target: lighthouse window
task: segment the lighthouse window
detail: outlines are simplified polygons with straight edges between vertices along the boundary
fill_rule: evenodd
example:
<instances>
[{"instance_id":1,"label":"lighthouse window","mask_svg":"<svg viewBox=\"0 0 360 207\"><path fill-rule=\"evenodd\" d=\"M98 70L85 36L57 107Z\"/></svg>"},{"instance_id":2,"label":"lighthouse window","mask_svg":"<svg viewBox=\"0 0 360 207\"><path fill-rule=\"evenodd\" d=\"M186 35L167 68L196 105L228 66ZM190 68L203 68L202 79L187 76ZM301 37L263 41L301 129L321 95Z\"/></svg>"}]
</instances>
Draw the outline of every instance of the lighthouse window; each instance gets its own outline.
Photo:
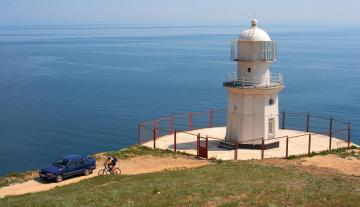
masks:
<instances>
[{"instance_id":1,"label":"lighthouse window","mask_svg":"<svg viewBox=\"0 0 360 207\"><path fill-rule=\"evenodd\" d=\"M268 131L269 137L274 137L275 131L274 132L275 126L275 119L273 118L269 118L268 121Z\"/></svg>"},{"instance_id":2,"label":"lighthouse window","mask_svg":"<svg viewBox=\"0 0 360 207\"><path fill-rule=\"evenodd\" d=\"M248 68L248 73L251 73L251 68Z\"/></svg>"},{"instance_id":3,"label":"lighthouse window","mask_svg":"<svg viewBox=\"0 0 360 207\"><path fill-rule=\"evenodd\" d=\"M274 55L275 49L275 43L273 42L263 42L262 45L262 54L261 56L262 60L267 61L274 61L275 57L275 53Z\"/></svg>"},{"instance_id":4,"label":"lighthouse window","mask_svg":"<svg viewBox=\"0 0 360 207\"><path fill-rule=\"evenodd\" d=\"M273 105L274 103L274 101L271 97L269 100L269 105Z\"/></svg>"}]
</instances>

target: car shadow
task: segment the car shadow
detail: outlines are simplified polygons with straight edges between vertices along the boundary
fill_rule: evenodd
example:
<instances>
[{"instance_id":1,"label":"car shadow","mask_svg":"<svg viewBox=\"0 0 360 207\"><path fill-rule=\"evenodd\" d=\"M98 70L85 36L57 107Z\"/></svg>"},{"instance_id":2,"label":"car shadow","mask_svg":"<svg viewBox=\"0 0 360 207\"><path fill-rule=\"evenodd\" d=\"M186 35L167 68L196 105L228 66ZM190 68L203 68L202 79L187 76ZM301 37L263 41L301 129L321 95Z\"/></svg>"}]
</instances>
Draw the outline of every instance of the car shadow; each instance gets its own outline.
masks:
<instances>
[{"instance_id":1,"label":"car shadow","mask_svg":"<svg viewBox=\"0 0 360 207\"><path fill-rule=\"evenodd\" d=\"M56 181L52 180L47 180L43 178L38 177L33 180L37 182L37 183L44 184L50 184L57 183ZM64 178L64 180L62 182L73 178L85 176L81 174L77 175L76 175ZM85 177L87 177L86 175Z\"/></svg>"},{"instance_id":2,"label":"car shadow","mask_svg":"<svg viewBox=\"0 0 360 207\"><path fill-rule=\"evenodd\" d=\"M38 177L33 180L41 184L48 184L55 183L53 181L49 181L41 178L39 177Z\"/></svg>"}]
</instances>

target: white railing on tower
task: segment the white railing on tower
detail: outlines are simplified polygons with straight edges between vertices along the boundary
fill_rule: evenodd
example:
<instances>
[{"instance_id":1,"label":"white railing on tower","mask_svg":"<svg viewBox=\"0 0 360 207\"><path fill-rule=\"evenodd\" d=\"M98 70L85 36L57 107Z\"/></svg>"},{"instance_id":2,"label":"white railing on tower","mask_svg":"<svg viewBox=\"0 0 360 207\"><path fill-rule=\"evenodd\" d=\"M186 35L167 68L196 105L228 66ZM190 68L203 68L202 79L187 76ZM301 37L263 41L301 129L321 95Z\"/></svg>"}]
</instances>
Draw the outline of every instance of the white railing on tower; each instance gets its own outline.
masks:
<instances>
[{"instance_id":1,"label":"white railing on tower","mask_svg":"<svg viewBox=\"0 0 360 207\"><path fill-rule=\"evenodd\" d=\"M269 77L265 79L255 77L251 78L243 76L238 76L236 72L234 72L228 74L225 83L224 81L224 86L228 86L246 88L267 87L265 88L272 87L276 87L283 86L283 76L279 73L271 73Z\"/></svg>"}]
</instances>

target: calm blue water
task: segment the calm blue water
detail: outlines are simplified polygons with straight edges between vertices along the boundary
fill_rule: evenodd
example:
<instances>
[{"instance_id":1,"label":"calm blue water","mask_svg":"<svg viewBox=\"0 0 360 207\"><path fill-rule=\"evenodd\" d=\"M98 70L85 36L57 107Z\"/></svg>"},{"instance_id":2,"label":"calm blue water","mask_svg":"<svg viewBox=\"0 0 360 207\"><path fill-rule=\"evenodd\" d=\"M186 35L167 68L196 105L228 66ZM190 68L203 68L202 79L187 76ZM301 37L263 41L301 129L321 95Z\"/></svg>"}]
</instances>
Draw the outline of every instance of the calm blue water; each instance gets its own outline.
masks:
<instances>
[{"instance_id":1,"label":"calm blue water","mask_svg":"<svg viewBox=\"0 0 360 207\"><path fill-rule=\"evenodd\" d=\"M226 108L226 92L222 86L222 82L228 72L235 72L235 65L229 59L230 43L247 25L203 26L182 26L118 24L116 25L0 26L0 174L11 172L37 168L63 154L76 153L85 154L118 149L135 143L137 136L137 123L146 120L173 112L205 110L211 108ZM263 26L278 43L278 61L272 67L272 71L283 73L287 86L281 94L281 109L299 112L316 112L322 114L331 114L340 119L350 120L352 124L352 137L355 142L360 143L360 82L360 26L267 25Z\"/></svg>"}]
</instances>

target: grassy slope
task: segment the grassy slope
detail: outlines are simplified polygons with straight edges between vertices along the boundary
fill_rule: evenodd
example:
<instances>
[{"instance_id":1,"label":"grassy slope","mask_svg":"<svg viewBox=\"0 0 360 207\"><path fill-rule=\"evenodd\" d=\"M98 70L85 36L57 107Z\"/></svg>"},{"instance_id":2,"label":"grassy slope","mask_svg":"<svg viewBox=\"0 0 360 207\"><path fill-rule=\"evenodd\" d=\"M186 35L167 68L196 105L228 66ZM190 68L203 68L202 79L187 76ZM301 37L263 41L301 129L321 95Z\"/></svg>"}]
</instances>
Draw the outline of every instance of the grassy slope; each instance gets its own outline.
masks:
<instances>
[{"instance_id":1,"label":"grassy slope","mask_svg":"<svg viewBox=\"0 0 360 207\"><path fill-rule=\"evenodd\" d=\"M175 153L171 150L153 149L149 148L145 146L139 145L133 145L133 146L116 151L108 152L103 153L103 155L108 156L114 156L118 158L119 159L126 159L138 156L148 155L157 156L175 156L180 154L183 155L187 155L191 156L192 155L183 152L179 152Z\"/></svg>"},{"instance_id":2,"label":"grassy slope","mask_svg":"<svg viewBox=\"0 0 360 207\"><path fill-rule=\"evenodd\" d=\"M180 170L130 176L104 176L86 180L79 183L57 188L51 191L14 197L8 197L0 200L0 206L200 206L206 204L229 206L243 205L248 206L254 205L261 206L294 206L298 205L315 206L357 206L360 201L360 178L343 176L329 176L309 174L290 169L280 168L260 165L253 161L226 161L199 168ZM145 154L161 155L160 151L154 151L146 149ZM137 155L136 148L127 152L133 156ZM126 152L113 152L120 155ZM145 152L137 152L142 154Z\"/></svg>"},{"instance_id":3,"label":"grassy slope","mask_svg":"<svg viewBox=\"0 0 360 207\"><path fill-rule=\"evenodd\" d=\"M336 155L342 158L352 157L358 159L360 159L360 153L359 148L353 145L349 148L340 148L329 151L315 152L313 152L309 155L293 155L288 157L288 159L297 159L305 157L322 156L328 155L333 154L331 155Z\"/></svg>"},{"instance_id":4,"label":"grassy slope","mask_svg":"<svg viewBox=\"0 0 360 207\"><path fill-rule=\"evenodd\" d=\"M30 179L32 179L36 176L36 172L32 171L29 171L25 172L18 172L10 173L4 176L1 176L0 179L0 188L6 186L16 183L21 183L26 181Z\"/></svg>"},{"instance_id":5,"label":"grassy slope","mask_svg":"<svg viewBox=\"0 0 360 207\"><path fill-rule=\"evenodd\" d=\"M179 154L180 153L175 154L173 151L169 150L160 150L158 149L154 150L144 146L139 145L135 145L118 151L117 151L102 153L100 154L107 156L111 155L116 157L120 159L127 159L133 157L144 155L161 156L174 156ZM27 181L38 177L38 172L36 169L35 171L19 172L15 172L2 176L0 176L0 188L3 187L14 184L19 183L25 182ZM183 153L180 154L187 155L189 154ZM95 157L98 155L94 155Z\"/></svg>"}]
</instances>

